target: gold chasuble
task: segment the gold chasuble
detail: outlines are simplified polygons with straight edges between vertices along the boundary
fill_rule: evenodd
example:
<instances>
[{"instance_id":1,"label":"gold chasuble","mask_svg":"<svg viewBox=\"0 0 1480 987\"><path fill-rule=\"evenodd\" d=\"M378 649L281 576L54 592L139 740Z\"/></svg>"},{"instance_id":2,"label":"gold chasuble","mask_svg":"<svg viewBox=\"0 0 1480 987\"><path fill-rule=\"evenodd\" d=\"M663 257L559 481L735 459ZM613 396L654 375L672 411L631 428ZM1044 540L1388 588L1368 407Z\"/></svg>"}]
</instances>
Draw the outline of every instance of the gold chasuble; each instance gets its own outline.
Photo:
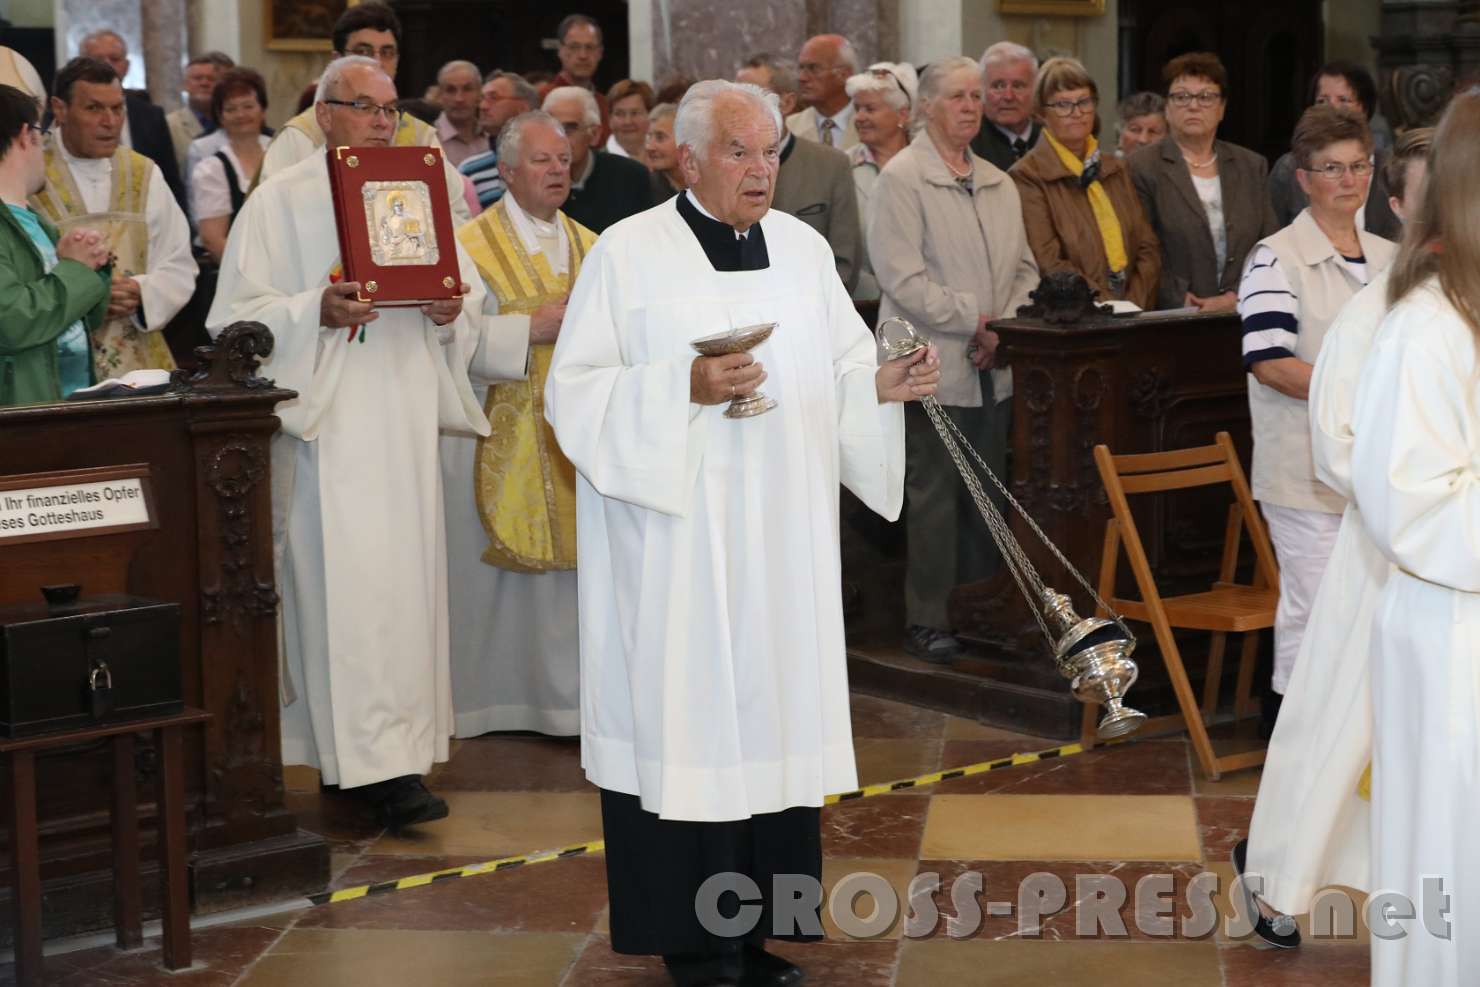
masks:
<instances>
[{"instance_id":1,"label":"gold chasuble","mask_svg":"<svg viewBox=\"0 0 1480 987\"><path fill-rule=\"evenodd\" d=\"M544 388L554 344L531 344L528 379L491 385L484 407L492 432L477 442L474 472L476 505L489 540L483 562L520 573L573 569L576 563L575 474L573 466L560 451L544 415ZM502 200L457 231L458 238L473 260L489 290L497 298L500 314L528 314L567 295L596 236L561 212L556 214L569 244L568 272L557 276L544 255L527 253Z\"/></svg>"},{"instance_id":2,"label":"gold chasuble","mask_svg":"<svg viewBox=\"0 0 1480 987\"><path fill-rule=\"evenodd\" d=\"M113 275L115 280L147 271L150 234L145 213L153 161L121 145L112 155L111 186L108 212L89 213L71 171L51 141L45 152L45 185L31 199L31 204L64 234L76 226L92 227L105 235L114 256ZM176 366L162 332L140 331L132 315L109 319L91 334L95 376L100 381L140 369L174 370Z\"/></svg>"}]
</instances>

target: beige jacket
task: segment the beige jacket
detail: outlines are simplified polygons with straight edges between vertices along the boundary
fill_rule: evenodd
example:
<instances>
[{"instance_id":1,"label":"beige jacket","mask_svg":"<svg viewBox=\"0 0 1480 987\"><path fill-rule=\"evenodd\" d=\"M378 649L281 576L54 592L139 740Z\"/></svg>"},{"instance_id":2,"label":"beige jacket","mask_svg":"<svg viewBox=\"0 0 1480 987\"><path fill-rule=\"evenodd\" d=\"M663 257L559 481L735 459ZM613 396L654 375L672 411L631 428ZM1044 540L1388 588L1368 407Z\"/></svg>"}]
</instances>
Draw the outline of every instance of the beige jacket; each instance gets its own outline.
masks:
<instances>
[{"instance_id":1,"label":"beige jacket","mask_svg":"<svg viewBox=\"0 0 1480 987\"><path fill-rule=\"evenodd\" d=\"M1315 478L1308 401L1293 398L1258 382L1251 372L1248 376L1248 394L1254 443L1251 476L1251 489L1256 500L1286 507L1340 514L1345 509L1345 498ZM1340 256L1307 208L1288 226L1261 241L1274 252L1297 300L1296 358L1314 366L1328 328L1345 304L1363 287L1342 262ZM1369 282L1390 265L1397 245L1363 230L1359 234Z\"/></svg>"},{"instance_id":2,"label":"beige jacket","mask_svg":"<svg viewBox=\"0 0 1480 987\"><path fill-rule=\"evenodd\" d=\"M967 356L980 315L1010 319L1039 282L1039 271L1027 240L1017 187L1001 170L974 154L973 193L968 197L936 150L928 134L923 131L888 163L874 185L867 237L868 252L881 290L880 319L901 315L939 347L942 377L937 395L942 404L969 407L982 406L981 377ZM997 401L1010 394L1010 376L994 371L993 387Z\"/></svg>"},{"instance_id":3,"label":"beige jacket","mask_svg":"<svg viewBox=\"0 0 1480 987\"><path fill-rule=\"evenodd\" d=\"M785 125L790 132L800 138L821 143L818 128L818 114L814 108L808 107L803 110L785 117ZM835 146L840 150L846 150L859 143L853 116L850 115L845 129L842 133L839 141Z\"/></svg>"},{"instance_id":4,"label":"beige jacket","mask_svg":"<svg viewBox=\"0 0 1480 987\"><path fill-rule=\"evenodd\" d=\"M188 152L191 141L203 135L203 128L199 120L189 106L185 105L167 114L166 119L181 176L187 183L190 177L186 170Z\"/></svg>"}]
</instances>

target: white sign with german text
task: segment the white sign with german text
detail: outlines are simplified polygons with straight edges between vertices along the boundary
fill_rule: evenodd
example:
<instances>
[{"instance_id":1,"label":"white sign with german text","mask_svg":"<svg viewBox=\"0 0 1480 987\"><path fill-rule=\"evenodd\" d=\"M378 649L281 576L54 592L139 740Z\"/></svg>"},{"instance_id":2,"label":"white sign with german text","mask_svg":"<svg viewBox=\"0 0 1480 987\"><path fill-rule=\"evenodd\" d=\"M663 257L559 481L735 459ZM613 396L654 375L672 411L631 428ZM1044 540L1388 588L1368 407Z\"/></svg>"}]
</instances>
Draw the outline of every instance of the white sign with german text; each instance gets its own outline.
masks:
<instances>
[{"instance_id":1,"label":"white sign with german text","mask_svg":"<svg viewBox=\"0 0 1480 987\"><path fill-rule=\"evenodd\" d=\"M149 527L151 519L143 478L135 476L100 481L63 483L0 490L0 543L13 539L33 540L38 536L56 536L102 528Z\"/></svg>"}]
</instances>

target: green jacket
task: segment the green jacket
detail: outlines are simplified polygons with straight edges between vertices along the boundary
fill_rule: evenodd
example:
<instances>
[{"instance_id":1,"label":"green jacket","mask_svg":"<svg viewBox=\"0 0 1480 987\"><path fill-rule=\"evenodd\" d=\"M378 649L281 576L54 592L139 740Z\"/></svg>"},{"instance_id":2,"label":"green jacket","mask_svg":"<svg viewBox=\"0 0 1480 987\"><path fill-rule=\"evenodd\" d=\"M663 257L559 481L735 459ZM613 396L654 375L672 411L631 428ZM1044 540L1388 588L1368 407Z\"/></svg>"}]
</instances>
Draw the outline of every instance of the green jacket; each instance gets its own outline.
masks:
<instances>
[{"instance_id":1,"label":"green jacket","mask_svg":"<svg viewBox=\"0 0 1480 987\"><path fill-rule=\"evenodd\" d=\"M0 202L0 406L60 400L56 339L74 322L82 318L90 331L102 324L110 294L110 269L95 271L78 261L61 258L50 273L46 273L41 255L11 211ZM59 232L43 217L37 217L54 244Z\"/></svg>"}]
</instances>

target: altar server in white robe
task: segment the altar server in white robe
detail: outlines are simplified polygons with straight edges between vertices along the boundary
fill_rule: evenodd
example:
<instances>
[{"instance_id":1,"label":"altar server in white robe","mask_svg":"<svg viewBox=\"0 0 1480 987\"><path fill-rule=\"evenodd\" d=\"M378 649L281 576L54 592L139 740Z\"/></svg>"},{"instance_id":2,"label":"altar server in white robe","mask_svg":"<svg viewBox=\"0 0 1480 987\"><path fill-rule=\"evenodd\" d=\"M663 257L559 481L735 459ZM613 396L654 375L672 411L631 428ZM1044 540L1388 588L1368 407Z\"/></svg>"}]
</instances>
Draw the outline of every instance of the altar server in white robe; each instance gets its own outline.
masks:
<instances>
[{"instance_id":1,"label":"altar server in white robe","mask_svg":"<svg viewBox=\"0 0 1480 987\"><path fill-rule=\"evenodd\" d=\"M1468 987L1480 982L1480 843L1474 835L1480 815L1480 359L1480 187L1473 179L1480 165L1480 92L1457 95L1437 128L1424 203L1392 269L1390 295L1396 305L1383 324L1358 386L1351 465L1354 495L1372 540L1395 567L1381 595L1373 625L1372 673L1373 743L1372 799L1374 898L1395 904L1396 918L1384 920L1370 914L1373 987Z\"/></svg>"},{"instance_id":2,"label":"altar server in white robe","mask_svg":"<svg viewBox=\"0 0 1480 987\"><path fill-rule=\"evenodd\" d=\"M419 777L448 755L451 719L445 543L438 452L439 426L486 434L488 425L469 387L470 362L482 364L474 330L482 302L481 284L459 248L465 298L417 308L373 309L354 300L359 284L340 280L340 258L326 160L319 155L281 173L249 197L229 235L209 327L214 332L237 320L259 320L275 333L276 345L262 372L299 395L277 408L283 426L273 445L274 521L284 619L286 680L293 698L283 712L283 760L318 767L324 783L359 789L383 825L393 829L446 815L446 803L427 792ZM338 146L386 146L395 123L393 113L360 114L343 102L395 103L395 87L374 60L351 55L330 64L320 81L316 106L320 124Z\"/></svg>"},{"instance_id":3,"label":"altar server in white robe","mask_svg":"<svg viewBox=\"0 0 1480 987\"><path fill-rule=\"evenodd\" d=\"M1331 885L1370 889L1370 807L1364 782L1371 755L1370 638L1372 615L1392 567L1366 533L1358 507L1351 500L1352 415L1357 383L1379 327L1388 310L1389 269L1385 269L1343 307L1327 333L1313 371L1309 396L1312 455L1317 478L1348 501L1270 743L1245 849L1242 854L1248 875L1257 875L1262 900L1286 915L1305 914L1318 890ZM1416 213L1422 194L1433 129L1416 128L1405 133L1385 165L1391 208L1401 221ZM1293 922L1276 922L1274 945L1290 946L1299 942Z\"/></svg>"},{"instance_id":4,"label":"altar server in white robe","mask_svg":"<svg viewBox=\"0 0 1480 987\"><path fill-rule=\"evenodd\" d=\"M839 280L827 242L794 218L771 209L782 124L775 97L751 85L709 80L691 88L678 108L675 131L688 192L605 230L580 272L557 343L546 391L546 414L577 473L583 767L601 791L613 950L662 955L679 984L791 984L802 972L762 948L766 936L817 937L817 921L773 923L773 875L820 875L820 808L826 794L855 787L840 591L839 483L887 519L898 517L903 493L903 401L934 392L940 373L934 348L879 367L876 346ZM762 908L755 926L738 935L700 922L695 895L706 879L721 872L754 880ZM778 323L773 335L749 354L695 358L691 340L762 322ZM732 395L749 395L761 384L778 407L757 417L735 420L721 416Z\"/></svg>"}]
</instances>

